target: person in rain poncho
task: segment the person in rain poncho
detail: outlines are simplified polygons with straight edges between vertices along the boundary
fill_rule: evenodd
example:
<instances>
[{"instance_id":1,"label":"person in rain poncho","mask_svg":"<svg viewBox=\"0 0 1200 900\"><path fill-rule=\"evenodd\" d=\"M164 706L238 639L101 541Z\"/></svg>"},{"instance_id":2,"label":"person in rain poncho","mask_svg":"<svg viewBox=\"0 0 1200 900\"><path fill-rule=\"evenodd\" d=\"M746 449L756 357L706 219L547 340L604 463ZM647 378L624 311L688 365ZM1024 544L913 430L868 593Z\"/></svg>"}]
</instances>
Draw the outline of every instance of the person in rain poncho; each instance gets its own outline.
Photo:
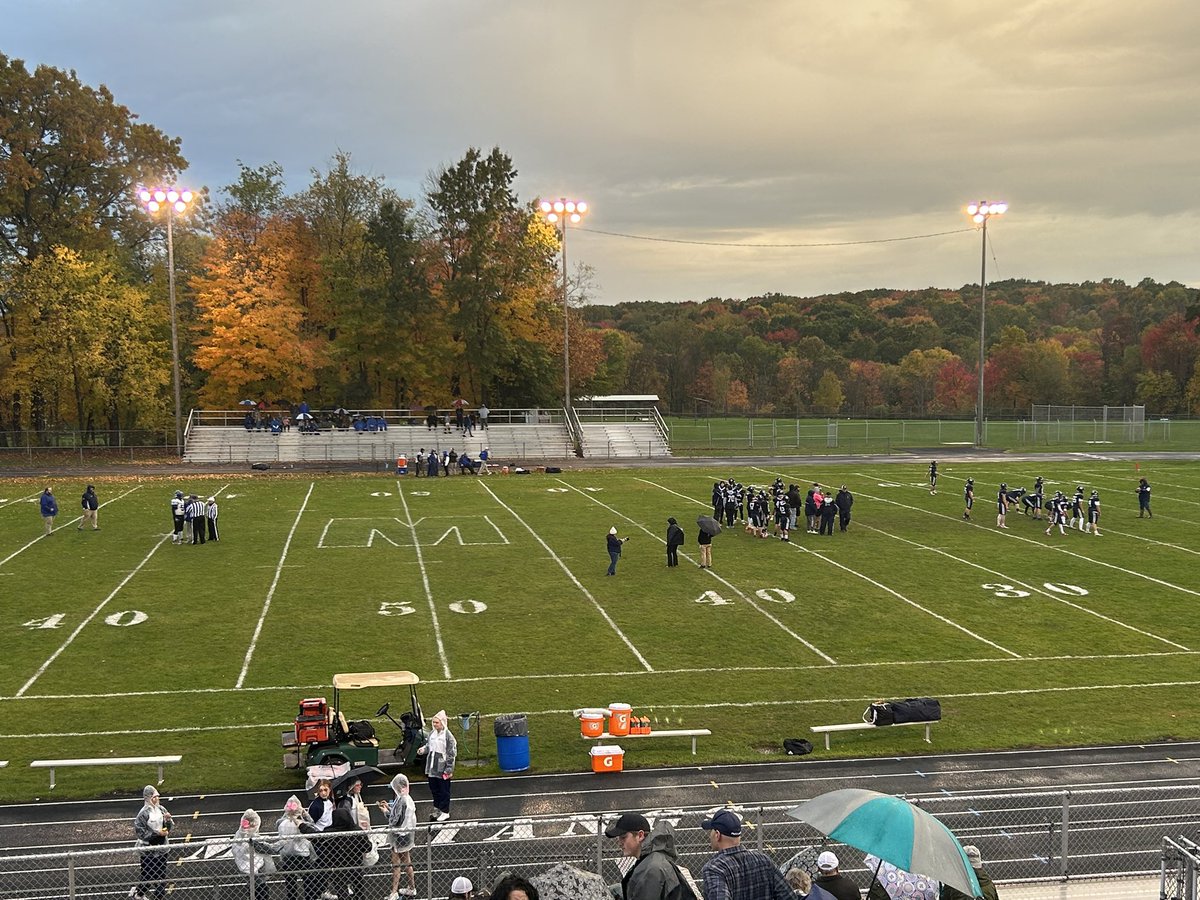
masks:
<instances>
[{"instance_id":1,"label":"person in rain poncho","mask_svg":"<svg viewBox=\"0 0 1200 900\"><path fill-rule=\"evenodd\" d=\"M238 871L245 875L253 875L255 879L255 897L264 900L268 899L269 885L265 876L276 871L271 855L278 851L279 847L260 838L261 818L255 810L247 809L242 816L231 847L231 854Z\"/></svg>"},{"instance_id":2,"label":"person in rain poncho","mask_svg":"<svg viewBox=\"0 0 1200 900\"><path fill-rule=\"evenodd\" d=\"M291 795L285 803L282 815L275 825L280 839L278 869L284 873L285 892L286 900L297 900L298 872L305 872L310 869L316 855L306 834L316 831L311 818L296 795ZM311 874L304 874L305 897L317 897L321 891L313 891L317 878Z\"/></svg>"},{"instance_id":3,"label":"person in rain poncho","mask_svg":"<svg viewBox=\"0 0 1200 900\"><path fill-rule=\"evenodd\" d=\"M398 774L390 781L394 797L392 801L379 801L379 808L387 814L392 854L392 891L386 900L397 900L402 896L416 896L415 876L410 852L414 844L413 830L416 822L415 805L410 795L410 782L404 774ZM402 891L399 887L402 866L407 870L408 887Z\"/></svg>"},{"instance_id":4,"label":"person in rain poncho","mask_svg":"<svg viewBox=\"0 0 1200 900\"><path fill-rule=\"evenodd\" d=\"M425 745L418 749L418 754L425 757L425 770L429 783L434 805L434 809L430 816L430 821L446 821L450 819L451 790L450 781L452 777L457 754L457 743L454 735L447 728L448 718L446 712L441 709L432 719L433 728Z\"/></svg>"},{"instance_id":5,"label":"person in rain poncho","mask_svg":"<svg viewBox=\"0 0 1200 900\"><path fill-rule=\"evenodd\" d=\"M143 805L133 822L137 848L139 852L140 876L138 884L131 889L129 896L135 900L141 900L151 892L160 900L165 896L166 888L167 843L172 823L171 814L160 804L159 791L152 785L146 785L143 790Z\"/></svg>"}]
</instances>

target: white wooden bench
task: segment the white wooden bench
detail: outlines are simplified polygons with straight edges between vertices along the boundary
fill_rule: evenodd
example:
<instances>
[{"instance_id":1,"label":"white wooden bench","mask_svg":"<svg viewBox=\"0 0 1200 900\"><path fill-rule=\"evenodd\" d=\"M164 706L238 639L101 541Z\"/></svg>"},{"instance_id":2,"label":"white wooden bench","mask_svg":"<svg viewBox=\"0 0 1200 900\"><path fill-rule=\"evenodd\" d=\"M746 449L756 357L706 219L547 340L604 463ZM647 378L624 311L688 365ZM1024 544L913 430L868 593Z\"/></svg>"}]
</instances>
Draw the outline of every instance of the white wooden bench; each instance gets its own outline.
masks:
<instances>
[{"instance_id":1,"label":"white wooden bench","mask_svg":"<svg viewBox=\"0 0 1200 900\"><path fill-rule=\"evenodd\" d=\"M697 748L697 737L702 736L711 736L711 729L658 729L645 733L632 733L625 735L612 735L606 732L594 737L581 735L585 740L600 741L623 741L628 739L683 737L691 737L692 749L692 754L696 756Z\"/></svg>"},{"instance_id":2,"label":"white wooden bench","mask_svg":"<svg viewBox=\"0 0 1200 900\"><path fill-rule=\"evenodd\" d=\"M858 730L882 730L910 725L923 725L925 729L925 743L931 743L931 726L941 720L924 720L878 726L867 722L817 726L810 726L810 731L816 733L824 733L825 749L830 750L830 733L834 732Z\"/></svg>"},{"instance_id":3,"label":"white wooden bench","mask_svg":"<svg viewBox=\"0 0 1200 900\"><path fill-rule=\"evenodd\" d=\"M164 778L163 769L166 764L180 763L182 755L172 755L170 756L94 758L86 759L63 759L35 760L30 763L30 767L37 768L48 768L50 772L50 789L54 788L56 783L55 774L57 768L120 765L153 765L157 767L158 775L157 784L162 784Z\"/></svg>"}]
</instances>

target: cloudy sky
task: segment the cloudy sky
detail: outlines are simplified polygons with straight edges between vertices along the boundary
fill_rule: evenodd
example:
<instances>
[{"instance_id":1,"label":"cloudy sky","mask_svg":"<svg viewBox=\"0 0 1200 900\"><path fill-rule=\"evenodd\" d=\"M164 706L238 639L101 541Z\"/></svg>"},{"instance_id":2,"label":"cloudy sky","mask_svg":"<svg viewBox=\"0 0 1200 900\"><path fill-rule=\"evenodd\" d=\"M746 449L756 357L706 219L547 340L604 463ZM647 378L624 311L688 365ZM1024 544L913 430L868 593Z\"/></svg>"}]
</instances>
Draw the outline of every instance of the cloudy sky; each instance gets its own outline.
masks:
<instances>
[{"instance_id":1,"label":"cloudy sky","mask_svg":"<svg viewBox=\"0 0 1200 900\"><path fill-rule=\"evenodd\" d=\"M499 147L515 161L521 198L569 196L588 200L593 212L569 237L569 255L595 268L597 302L741 298L771 292L802 295L877 287L954 287L978 282L981 242L962 210L970 199L1004 199L1011 211L989 226L988 277L1068 281L1151 278L1200 286L1200 7L1194 0L390 0L0 0L0 53L75 71L86 84L106 84L138 117L183 140L188 184L219 189L236 178L236 161L283 164L289 188L298 191L338 148L350 152L357 167L415 199L432 169L460 160L468 147Z\"/></svg>"}]
</instances>

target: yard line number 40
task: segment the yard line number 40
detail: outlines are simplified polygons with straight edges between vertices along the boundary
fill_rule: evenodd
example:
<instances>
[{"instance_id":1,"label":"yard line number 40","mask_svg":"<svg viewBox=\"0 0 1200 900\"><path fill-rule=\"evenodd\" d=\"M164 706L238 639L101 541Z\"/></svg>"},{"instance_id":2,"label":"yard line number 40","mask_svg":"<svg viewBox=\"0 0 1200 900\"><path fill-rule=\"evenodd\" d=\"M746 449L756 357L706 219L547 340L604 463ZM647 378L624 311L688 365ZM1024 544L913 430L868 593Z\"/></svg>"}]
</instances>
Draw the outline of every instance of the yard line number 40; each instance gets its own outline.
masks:
<instances>
[{"instance_id":1,"label":"yard line number 40","mask_svg":"<svg viewBox=\"0 0 1200 900\"><path fill-rule=\"evenodd\" d=\"M126 610L113 613L105 617L104 622L110 626L121 627L127 627L140 624L148 620L148 615L142 611L134 610ZM61 627L66 614L59 613L47 617L26 621L22 626L28 629L53 629Z\"/></svg>"}]
</instances>

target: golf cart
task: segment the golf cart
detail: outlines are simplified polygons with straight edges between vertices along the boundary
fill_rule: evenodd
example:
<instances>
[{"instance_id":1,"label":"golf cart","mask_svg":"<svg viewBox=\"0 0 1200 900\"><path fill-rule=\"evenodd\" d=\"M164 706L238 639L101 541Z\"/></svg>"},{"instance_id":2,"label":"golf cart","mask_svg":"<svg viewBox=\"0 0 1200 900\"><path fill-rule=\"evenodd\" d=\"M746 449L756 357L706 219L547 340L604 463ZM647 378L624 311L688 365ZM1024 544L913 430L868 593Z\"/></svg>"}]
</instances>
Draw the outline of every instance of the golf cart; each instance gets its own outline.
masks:
<instances>
[{"instance_id":1,"label":"golf cart","mask_svg":"<svg viewBox=\"0 0 1200 900\"><path fill-rule=\"evenodd\" d=\"M315 765L409 766L417 761L417 750L426 740L425 724L416 691L419 678L409 671L339 674L333 675L333 705L331 709L324 698L301 699L293 730L282 732L281 743L285 751L283 762L285 768L300 769ZM409 688L411 711L403 713L398 721L390 715L388 702L375 713L376 717L387 717L401 732L400 739L394 750L380 749L374 726L369 720L348 721L341 709L342 692L357 689L405 686Z\"/></svg>"}]
</instances>

